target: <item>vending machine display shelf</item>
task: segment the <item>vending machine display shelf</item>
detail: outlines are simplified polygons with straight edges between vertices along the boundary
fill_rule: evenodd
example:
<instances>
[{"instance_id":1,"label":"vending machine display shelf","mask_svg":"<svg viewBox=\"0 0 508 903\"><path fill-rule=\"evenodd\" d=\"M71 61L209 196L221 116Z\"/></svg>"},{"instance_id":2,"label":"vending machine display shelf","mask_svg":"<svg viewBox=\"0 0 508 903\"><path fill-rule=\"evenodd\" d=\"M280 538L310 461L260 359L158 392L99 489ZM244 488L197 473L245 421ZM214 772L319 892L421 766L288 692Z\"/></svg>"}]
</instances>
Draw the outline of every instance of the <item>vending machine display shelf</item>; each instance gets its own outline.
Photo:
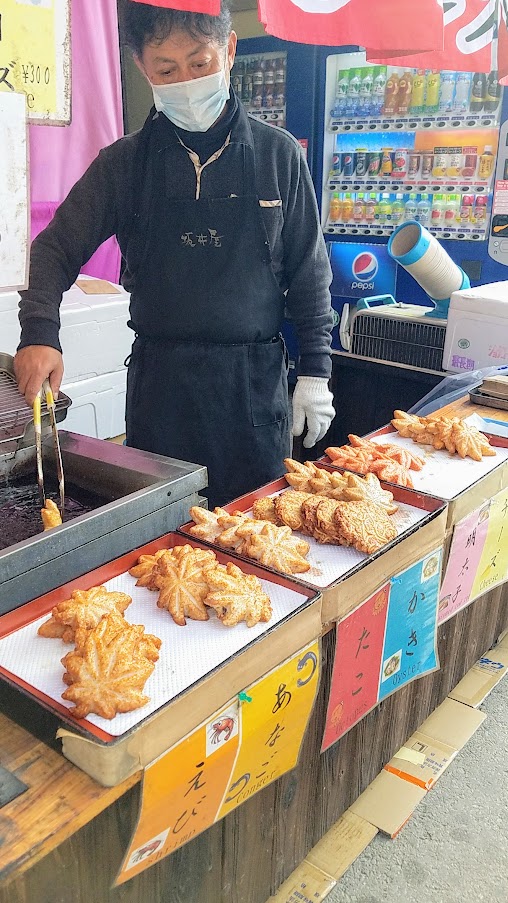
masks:
<instances>
[{"instance_id":1,"label":"vending machine display shelf","mask_svg":"<svg viewBox=\"0 0 508 903\"><path fill-rule=\"evenodd\" d=\"M485 194L488 190L488 182L468 182L462 181L454 182L447 180L434 179L430 181L419 180L410 180L393 178L377 179L337 179L329 177L327 186L330 191L389 191L439 193L461 193Z\"/></svg>"},{"instance_id":2,"label":"vending machine display shelf","mask_svg":"<svg viewBox=\"0 0 508 903\"><path fill-rule=\"evenodd\" d=\"M330 235L367 236L390 236L397 224L388 224L380 226L368 226L354 223L340 224L333 224L327 223L324 229L325 234ZM429 226L428 230L441 240L471 240L476 241L481 240L485 240L487 234L487 230L469 229L460 229L454 230Z\"/></svg>"},{"instance_id":3,"label":"vending machine display shelf","mask_svg":"<svg viewBox=\"0 0 508 903\"><path fill-rule=\"evenodd\" d=\"M421 130L458 129L481 129L497 127L499 120L499 113L472 115L435 114L428 117L417 116L401 118L397 117L383 118L356 118L346 119L330 117L329 130L333 132L381 132L392 131L401 132L405 131L412 132Z\"/></svg>"}]
</instances>

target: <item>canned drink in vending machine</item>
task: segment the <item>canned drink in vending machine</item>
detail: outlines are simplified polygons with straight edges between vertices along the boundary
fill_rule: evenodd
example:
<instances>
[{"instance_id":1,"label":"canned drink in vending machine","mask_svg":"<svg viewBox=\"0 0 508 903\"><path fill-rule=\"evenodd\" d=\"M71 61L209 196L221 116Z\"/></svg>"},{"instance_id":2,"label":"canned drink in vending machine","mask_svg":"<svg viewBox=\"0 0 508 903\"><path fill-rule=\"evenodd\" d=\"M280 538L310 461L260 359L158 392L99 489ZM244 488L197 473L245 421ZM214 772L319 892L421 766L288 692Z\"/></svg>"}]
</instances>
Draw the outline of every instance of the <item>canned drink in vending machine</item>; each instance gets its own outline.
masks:
<instances>
[{"instance_id":1,"label":"canned drink in vending machine","mask_svg":"<svg viewBox=\"0 0 508 903\"><path fill-rule=\"evenodd\" d=\"M366 148L358 148L355 153L355 170L357 178L362 178L366 176L368 171L368 154Z\"/></svg>"},{"instance_id":2,"label":"canned drink in vending machine","mask_svg":"<svg viewBox=\"0 0 508 903\"><path fill-rule=\"evenodd\" d=\"M339 152L333 154L332 160L331 177L338 177L342 172L342 159L343 155Z\"/></svg>"},{"instance_id":3,"label":"canned drink in vending machine","mask_svg":"<svg viewBox=\"0 0 508 903\"><path fill-rule=\"evenodd\" d=\"M373 151L368 154L368 174L369 178L377 178L379 175L381 170L382 156L382 152L378 151Z\"/></svg>"},{"instance_id":4,"label":"canned drink in vending machine","mask_svg":"<svg viewBox=\"0 0 508 903\"><path fill-rule=\"evenodd\" d=\"M408 149L397 149L394 153L392 175L395 178L403 178L407 175L408 163Z\"/></svg>"},{"instance_id":5,"label":"canned drink in vending machine","mask_svg":"<svg viewBox=\"0 0 508 903\"><path fill-rule=\"evenodd\" d=\"M434 162L434 154L431 152L423 152L422 155L421 174L422 178L426 179L430 179L433 170Z\"/></svg>"},{"instance_id":6,"label":"canned drink in vending machine","mask_svg":"<svg viewBox=\"0 0 508 903\"><path fill-rule=\"evenodd\" d=\"M356 155L352 152L345 152L342 156L342 172L345 177L352 177L355 171L355 159Z\"/></svg>"},{"instance_id":7,"label":"canned drink in vending machine","mask_svg":"<svg viewBox=\"0 0 508 903\"><path fill-rule=\"evenodd\" d=\"M422 160L422 155L417 152L410 152L408 159L408 177L411 179L416 179L419 177L421 168Z\"/></svg>"}]
</instances>

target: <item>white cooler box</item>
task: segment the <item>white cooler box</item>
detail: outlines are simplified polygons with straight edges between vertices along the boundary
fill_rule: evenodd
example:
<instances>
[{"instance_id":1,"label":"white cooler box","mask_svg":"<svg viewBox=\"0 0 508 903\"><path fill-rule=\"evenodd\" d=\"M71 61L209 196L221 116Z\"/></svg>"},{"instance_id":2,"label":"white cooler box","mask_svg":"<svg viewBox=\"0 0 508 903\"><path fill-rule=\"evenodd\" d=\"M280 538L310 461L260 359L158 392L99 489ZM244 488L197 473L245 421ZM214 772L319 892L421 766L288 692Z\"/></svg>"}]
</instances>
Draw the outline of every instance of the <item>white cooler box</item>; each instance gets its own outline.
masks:
<instances>
[{"instance_id":1,"label":"white cooler box","mask_svg":"<svg viewBox=\"0 0 508 903\"><path fill-rule=\"evenodd\" d=\"M443 369L455 373L497 367L508 366L508 281L504 281L452 293L449 309L443 358Z\"/></svg>"},{"instance_id":2,"label":"white cooler box","mask_svg":"<svg viewBox=\"0 0 508 903\"><path fill-rule=\"evenodd\" d=\"M126 368L120 371L73 382L64 381L62 388L73 402L62 425L62 429L101 439L113 438L125 434Z\"/></svg>"},{"instance_id":3,"label":"white cooler box","mask_svg":"<svg viewBox=\"0 0 508 903\"><path fill-rule=\"evenodd\" d=\"M63 297L61 308L61 327L60 336L65 364L65 382L84 379L123 370L125 360L129 354L134 337L133 332L127 326L130 295L120 286L115 286L119 293L94 295L85 294L76 284ZM0 350L13 355L19 342L20 330L18 319L18 307L19 297L17 293L0 294ZM85 275L79 279L88 279Z\"/></svg>"}]
</instances>

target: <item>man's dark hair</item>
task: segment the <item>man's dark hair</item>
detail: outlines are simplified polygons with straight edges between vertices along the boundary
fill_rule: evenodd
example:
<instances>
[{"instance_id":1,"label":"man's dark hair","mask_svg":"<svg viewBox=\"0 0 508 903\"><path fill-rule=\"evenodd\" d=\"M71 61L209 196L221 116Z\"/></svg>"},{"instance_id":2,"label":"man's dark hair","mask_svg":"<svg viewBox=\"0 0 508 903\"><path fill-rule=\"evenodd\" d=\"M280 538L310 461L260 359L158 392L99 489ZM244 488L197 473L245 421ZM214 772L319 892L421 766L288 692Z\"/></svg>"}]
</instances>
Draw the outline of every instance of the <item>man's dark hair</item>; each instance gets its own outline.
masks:
<instances>
[{"instance_id":1,"label":"man's dark hair","mask_svg":"<svg viewBox=\"0 0 508 903\"><path fill-rule=\"evenodd\" d=\"M125 42L140 58L146 45L150 43L162 43L170 36L171 32L177 30L186 32L196 40L208 42L213 41L222 46L226 46L232 27L232 22L227 0L222 0L220 14L216 16L174 10L128 0L123 0L120 9L121 24Z\"/></svg>"}]
</instances>

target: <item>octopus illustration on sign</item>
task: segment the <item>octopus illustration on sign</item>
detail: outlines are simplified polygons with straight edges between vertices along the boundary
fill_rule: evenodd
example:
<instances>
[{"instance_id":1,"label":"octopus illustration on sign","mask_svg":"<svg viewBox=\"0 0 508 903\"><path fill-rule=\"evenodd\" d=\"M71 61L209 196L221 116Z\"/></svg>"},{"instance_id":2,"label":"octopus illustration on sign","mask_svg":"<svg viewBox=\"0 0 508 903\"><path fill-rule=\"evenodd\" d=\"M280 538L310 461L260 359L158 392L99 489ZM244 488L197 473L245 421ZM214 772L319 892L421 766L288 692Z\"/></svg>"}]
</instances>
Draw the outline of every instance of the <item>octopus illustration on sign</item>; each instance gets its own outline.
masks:
<instances>
[{"instance_id":1,"label":"octopus illustration on sign","mask_svg":"<svg viewBox=\"0 0 508 903\"><path fill-rule=\"evenodd\" d=\"M303 11L310 13L320 13L327 14L339 11L341 9L347 5L352 0L291 0L292 3Z\"/></svg>"}]
</instances>

